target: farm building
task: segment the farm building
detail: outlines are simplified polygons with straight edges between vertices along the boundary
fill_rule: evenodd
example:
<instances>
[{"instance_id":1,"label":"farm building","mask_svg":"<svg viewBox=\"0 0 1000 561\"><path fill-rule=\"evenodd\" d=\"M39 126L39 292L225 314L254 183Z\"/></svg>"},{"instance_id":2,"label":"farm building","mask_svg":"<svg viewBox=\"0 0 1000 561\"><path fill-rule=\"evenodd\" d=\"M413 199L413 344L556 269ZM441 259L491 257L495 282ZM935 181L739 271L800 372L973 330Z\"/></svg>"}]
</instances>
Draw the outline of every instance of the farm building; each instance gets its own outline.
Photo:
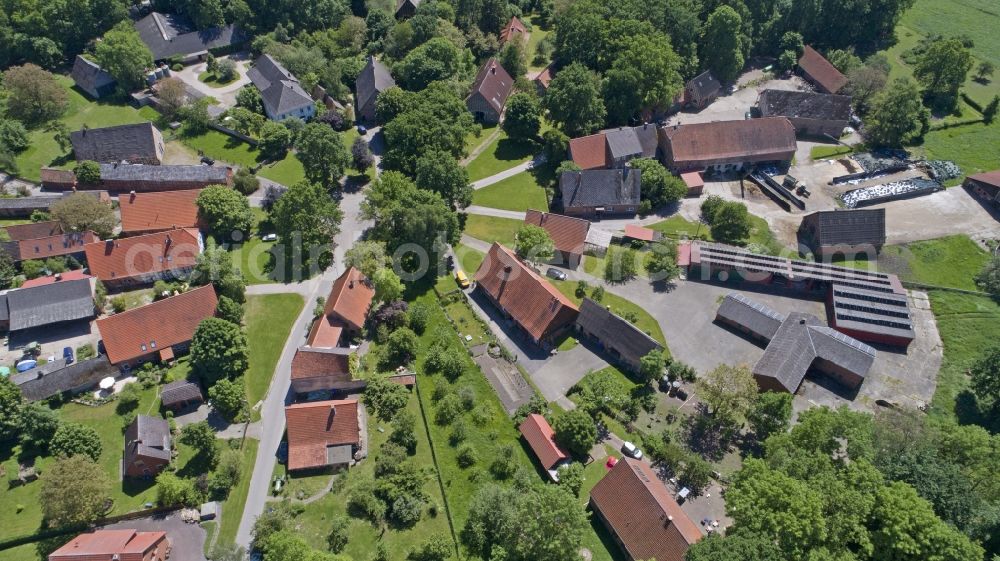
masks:
<instances>
[{"instance_id":1,"label":"farm building","mask_svg":"<svg viewBox=\"0 0 1000 561\"><path fill-rule=\"evenodd\" d=\"M787 117L795 128L796 133L800 136L839 139L844 130L848 125L851 115L851 98L847 96L794 91L768 89L761 93L757 103L762 117Z\"/></svg>"},{"instance_id":2,"label":"farm building","mask_svg":"<svg viewBox=\"0 0 1000 561\"><path fill-rule=\"evenodd\" d=\"M810 46L806 44L803 54L798 61L798 68L804 78L815 86L821 93L836 94L847 84L847 78L823 56Z\"/></svg>"},{"instance_id":3,"label":"farm building","mask_svg":"<svg viewBox=\"0 0 1000 561\"><path fill-rule=\"evenodd\" d=\"M792 161L796 148L795 129L790 121L782 116L757 119L725 121L684 125L670 125L659 128L659 139L662 159L665 166L675 172L700 171L709 170L719 172L740 170L749 165L761 163L786 163Z\"/></svg>"},{"instance_id":4,"label":"farm building","mask_svg":"<svg viewBox=\"0 0 1000 561\"><path fill-rule=\"evenodd\" d=\"M580 333L598 343L601 348L631 371L638 372L642 358L652 351L663 350L663 346L628 320L615 314L605 307L588 298L584 298L581 304L576 326Z\"/></svg>"},{"instance_id":5,"label":"farm building","mask_svg":"<svg viewBox=\"0 0 1000 561\"><path fill-rule=\"evenodd\" d=\"M849 258L860 255L873 258L879 253L886 240L885 212L883 208L869 209L818 211L803 217L799 229L801 239L813 252L817 257L828 258L838 254Z\"/></svg>"},{"instance_id":6,"label":"farm building","mask_svg":"<svg viewBox=\"0 0 1000 561\"><path fill-rule=\"evenodd\" d=\"M354 461L354 454L361 448L358 400L354 399L324 401L294 404L285 408L285 413L288 443L288 454L287 469L292 472L337 470L348 466Z\"/></svg>"},{"instance_id":7,"label":"farm building","mask_svg":"<svg viewBox=\"0 0 1000 561\"><path fill-rule=\"evenodd\" d=\"M467 107L477 120L486 123L498 123L504 111L507 99L512 92L514 80L495 58L490 58L482 67L476 77L470 94L465 101Z\"/></svg>"},{"instance_id":8,"label":"farm building","mask_svg":"<svg viewBox=\"0 0 1000 561\"><path fill-rule=\"evenodd\" d=\"M575 270L579 265L586 247L590 222L582 219L529 209L525 215L524 223L541 227L547 231L552 239L556 251L551 263L560 264Z\"/></svg>"},{"instance_id":9,"label":"farm building","mask_svg":"<svg viewBox=\"0 0 1000 561\"><path fill-rule=\"evenodd\" d=\"M604 216L636 216L640 202L641 171L637 169L626 168L622 169L595 169L580 171L568 171L561 174L559 183L563 211L566 215L592 218Z\"/></svg>"}]
</instances>

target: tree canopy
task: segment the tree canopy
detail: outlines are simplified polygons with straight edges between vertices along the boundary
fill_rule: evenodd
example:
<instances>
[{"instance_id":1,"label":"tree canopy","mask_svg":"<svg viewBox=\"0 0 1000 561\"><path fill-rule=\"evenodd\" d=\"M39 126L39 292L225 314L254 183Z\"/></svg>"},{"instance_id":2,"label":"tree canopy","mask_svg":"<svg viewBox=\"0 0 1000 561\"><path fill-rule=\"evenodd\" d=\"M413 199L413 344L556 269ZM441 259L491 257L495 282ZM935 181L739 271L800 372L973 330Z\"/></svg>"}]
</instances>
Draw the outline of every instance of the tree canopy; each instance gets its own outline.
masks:
<instances>
[{"instance_id":1,"label":"tree canopy","mask_svg":"<svg viewBox=\"0 0 1000 561\"><path fill-rule=\"evenodd\" d=\"M302 163L306 177L310 182L317 183L328 189L335 187L343 176L351 158L340 135L330 127L320 123L309 123L299 134L296 141L297 157Z\"/></svg>"},{"instance_id":2,"label":"tree canopy","mask_svg":"<svg viewBox=\"0 0 1000 561\"><path fill-rule=\"evenodd\" d=\"M225 378L233 379L243 374L248 366L248 353L246 336L239 326L218 318L207 318L200 323L192 338L190 350L192 371L201 378L207 387L211 387L216 381Z\"/></svg>"},{"instance_id":3,"label":"tree canopy","mask_svg":"<svg viewBox=\"0 0 1000 561\"><path fill-rule=\"evenodd\" d=\"M240 193L226 186L214 185L206 188L199 193L196 202L200 218L205 222L211 232L217 239L222 240L232 237L235 231L244 234L249 232L254 223L254 218L247 198Z\"/></svg>"}]
</instances>

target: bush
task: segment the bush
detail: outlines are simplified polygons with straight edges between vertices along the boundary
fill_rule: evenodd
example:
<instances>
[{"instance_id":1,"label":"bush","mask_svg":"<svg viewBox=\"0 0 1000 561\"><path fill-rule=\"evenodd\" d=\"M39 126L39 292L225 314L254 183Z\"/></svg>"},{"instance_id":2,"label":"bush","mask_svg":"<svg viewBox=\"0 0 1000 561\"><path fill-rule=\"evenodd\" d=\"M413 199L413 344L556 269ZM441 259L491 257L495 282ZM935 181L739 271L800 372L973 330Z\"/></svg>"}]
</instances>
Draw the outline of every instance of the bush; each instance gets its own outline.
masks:
<instances>
[{"instance_id":1,"label":"bush","mask_svg":"<svg viewBox=\"0 0 1000 561\"><path fill-rule=\"evenodd\" d=\"M141 385L137 383L131 383L124 386L118 395L118 400L116 410L119 414L124 414L138 408L141 398Z\"/></svg>"},{"instance_id":2,"label":"bush","mask_svg":"<svg viewBox=\"0 0 1000 561\"><path fill-rule=\"evenodd\" d=\"M327 538L327 544L330 551L334 553L341 553L348 543L349 537L349 520L345 517L336 515L331 518L330 523L331 531Z\"/></svg>"},{"instance_id":3,"label":"bush","mask_svg":"<svg viewBox=\"0 0 1000 561\"><path fill-rule=\"evenodd\" d=\"M387 510L387 505L375 495L375 483L371 480L362 481L349 495L347 505L350 512L375 524L380 523L385 517Z\"/></svg>"},{"instance_id":4,"label":"bush","mask_svg":"<svg viewBox=\"0 0 1000 561\"><path fill-rule=\"evenodd\" d=\"M456 446L465 441L468 437L468 430L466 424L462 419L458 419L453 423L451 432L449 436L449 442L452 446Z\"/></svg>"},{"instance_id":5,"label":"bush","mask_svg":"<svg viewBox=\"0 0 1000 561\"><path fill-rule=\"evenodd\" d=\"M127 310L127 304L126 300L124 296L117 296L111 299L111 305L114 313L121 313Z\"/></svg>"},{"instance_id":6,"label":"bush","mask_svg":"<svg viewBox=\"0 0 1000 561\"><path fill-rule=\"evenodd\" d=\"M579 280L575 290L575 294L577 298L581 298L585 297L589 288L588 283L584 280Z\"/></svg>"},{"instance_id":7,"label":"bush","mask_svg":"<svg viewBox=\"0 0 1000 561\"><path fill-rule=\"evenodd\" d=\"M423 335L430 318L430 308L425 304L419 302L410 306L407 313L408 325L413 331L419 335Z\"/></svg>"},{"instance_id":8,"label":"bush","mask_svg":"<svg viewBox=\"0 0 1000 561\"><path fill-rule=\"evenodd\" d=\"M513 476L516 471L517 467L515 460L515 451L513 445L507 444L500 447L497 451L494 459L490 466L490 471L495 478L499 480L506 480Z\"/></svg>"},{"instance_id":9,"label":"bush","mask_svg":"<svg viewBox=\"0 0 1000 561\"><path fill-rule=\"evenodd\" d=\"M457 395L450 393L437 404L437 410L435 416L435 422L439 425L449 425L460 416L463 410L461 401Z\"/></svg>"},{"instance_id":10,"label":"bush","mask_svg":"<svg viewBox=\"0 0 1000 561\"><path fill-rule=\"evenodd\" d=\"M463 468L467 468L476 464L478 460L477 454L471 444L466 443L466 444L461 445L457 451L456 459L459 466Z\"/></svg>"},{"instance_id":11,"label":"bush","mask_svg":"<svg viewBox=\"0 0 1000 561\"><path fill-rule=\"evenodd\" d=\"M89 343L77 347L76 352L76 361L84 361L96 357L96 352L93 345Z\"/></svg>"}]
</instances>

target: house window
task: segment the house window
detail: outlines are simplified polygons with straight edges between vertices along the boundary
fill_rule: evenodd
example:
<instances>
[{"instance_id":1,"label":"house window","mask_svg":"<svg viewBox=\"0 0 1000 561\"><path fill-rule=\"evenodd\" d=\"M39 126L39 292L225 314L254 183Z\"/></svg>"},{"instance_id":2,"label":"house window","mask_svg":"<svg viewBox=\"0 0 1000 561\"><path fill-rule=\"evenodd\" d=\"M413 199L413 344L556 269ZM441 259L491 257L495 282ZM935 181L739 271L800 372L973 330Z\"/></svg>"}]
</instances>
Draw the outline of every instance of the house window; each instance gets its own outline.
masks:
<instances>
[{"instance_id":1,"label":"house window","mask_svg":"<svg viewBox=\"0 0 1000 561\"><path fill-rule=\"evenodd\" d=\"M150 346L153 350L154 349L157 347L156 342L155 340L151 340L150 342Z\"/></svg>"},{"instance_id":2,"label":"house window","mask_svg":"<svg viewBox=\"0 0 1000 561\"><path fill-rule=\"evenodd\" d=\"M144 344L140 344L140 348L143 352L147 351L147 346Z\"/></svg>"}]
</instances>

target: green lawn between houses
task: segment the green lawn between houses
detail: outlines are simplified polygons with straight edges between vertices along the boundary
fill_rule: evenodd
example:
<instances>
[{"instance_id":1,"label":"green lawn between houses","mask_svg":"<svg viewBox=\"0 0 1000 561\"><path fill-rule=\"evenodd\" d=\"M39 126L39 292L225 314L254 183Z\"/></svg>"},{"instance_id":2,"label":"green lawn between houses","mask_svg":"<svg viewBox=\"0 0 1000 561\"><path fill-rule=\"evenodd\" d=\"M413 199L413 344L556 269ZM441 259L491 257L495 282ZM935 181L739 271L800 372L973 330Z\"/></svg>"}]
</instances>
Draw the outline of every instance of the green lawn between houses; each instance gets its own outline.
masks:
<instances>
[{"instance_id":1,"label":"green lawn between houses","mask_svg":"<svg viewBox=\"0 0 1000 561\"><path fill-rule=\"evenodd\" d=\"M252 477L253 469L259 444L257 440L248 437L243 443L242 454L241 475L238 484L231 490L228 498L221 503L221 523L219 523L217 544L229 544L234 543L247 498Z\"/></svg>"},{"instance_id":2,"label":"green lawn between houses","mask_svg":"<svg viewBox=\"0 0 1000 561\"><path fill-rule=\"evenodd\" d=\"M474 205L514 211L524 211L531 209L548 211L548 200L544 187L538 183L536 176L529 171L525 171L491 185L473 191L472 204Z\"/></svg>"},{"instance_id":3,"label":"green lawn between houses","mask_svg":"<svg viewBox=\"0 0 1000 561\"><path fill-rule=\"evenodd\" d=\"M298 294L283 294L253 295L247 297L245 317L249 354L249 367L245 376L248 403L252 406L266 395L274 371L292 327L304 305L303 297Z\"/></svg>"},{"instance_id":4,"label":"green lawn between houses","mask_svg":"<svg viewBox=\"0 0 1000 561\"><path fill-rule=\"evenodd\" d=\"M521 220L471 214L466 215L464 233L469 236L489 243L498 242L510 248L514 247L516 231L524 224Z\"/></svg>"},{"instance_id":5,"label":"green lawn between houses","mask_svg":"<svg viewBox=\"0 0 1000 561\"><path fill-rule=\"evenodd\" d=\"M525 140L516 140L508 138L506 132L501 130L499 134L477 157L468 163L467 168L470 181L474 181L488 177L531 160L538 148L534 142Z\"/></svg>"}]
</instances>

